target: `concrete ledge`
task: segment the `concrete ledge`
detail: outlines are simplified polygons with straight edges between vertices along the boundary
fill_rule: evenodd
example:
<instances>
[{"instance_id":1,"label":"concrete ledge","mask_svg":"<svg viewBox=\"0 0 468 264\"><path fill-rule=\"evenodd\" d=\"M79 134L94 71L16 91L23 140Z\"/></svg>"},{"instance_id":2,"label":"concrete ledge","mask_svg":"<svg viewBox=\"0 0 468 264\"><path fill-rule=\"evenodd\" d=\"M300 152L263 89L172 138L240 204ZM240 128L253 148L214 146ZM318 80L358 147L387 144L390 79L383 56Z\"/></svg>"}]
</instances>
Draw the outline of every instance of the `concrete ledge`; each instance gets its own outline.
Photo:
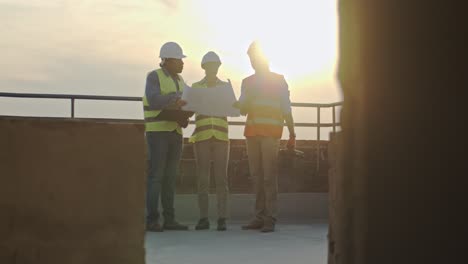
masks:
<instances>
[{"instance_id":1,"label":"concrete ledge","mask_svg":"<svg viewBox=\"0 0 468 264\"><path fill-rule=\"evenodd\" d=\"M0 187L0 263L52 264L57 263L116 263L144 263L144 233L145 147L142 127L135 124L33 119L0 118L0 166L1 170Z\"/></svg>"},{"instance_id":2,"label":"concrete ledge","mask_svg":"<svg viewBox=\"0 0 468 264\"><path fill-rule=\"evenodd\" d=\"M328 219L328 193L281 193L278 198L279 216L279 222L296 222L301 223ZM253 215L255 198L253 194L230 194L230 216L231 221L248 221ZM176 196L175 202L176 216L182 221L196 221L199 217L199 212L197 198L197 194L180 194ZM210 204L209 215L212 220L217 219L216 208L216 195L212 194L209 198Z\"/></svg>"}]
</instances>

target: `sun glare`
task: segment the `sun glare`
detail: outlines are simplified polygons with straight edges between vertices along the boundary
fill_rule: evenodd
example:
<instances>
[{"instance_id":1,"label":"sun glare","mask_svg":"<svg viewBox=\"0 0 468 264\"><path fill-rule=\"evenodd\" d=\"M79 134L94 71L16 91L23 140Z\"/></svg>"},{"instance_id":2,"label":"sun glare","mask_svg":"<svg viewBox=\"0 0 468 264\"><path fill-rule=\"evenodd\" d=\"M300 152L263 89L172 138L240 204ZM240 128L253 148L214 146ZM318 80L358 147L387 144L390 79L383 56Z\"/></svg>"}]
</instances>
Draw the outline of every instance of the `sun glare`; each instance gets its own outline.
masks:
<instances>
[{"instance_id":1,"label":"sun glare","mask_svg":"<svg viewBox=\"0 0 468 264\"><path fill-rule=\"evenodd\" d=\"M211 44L219 50L230 64L233 71L241 73L247 71L251 71L247 56L239 56L245 54L247 48L251 41L257 40L261 43L266 54L270 60L272 69L286 75L288 79L292 81L302 79L306 76L321 79L334 78L334 72L337 56L337 22L336 5L335 1L320 0L305 1L301 0L277 1L229 1L203 0L196 2L197 11L203 21L204 25L202 29L203 35L213 40Z\"/></svg>"}]
</instances>

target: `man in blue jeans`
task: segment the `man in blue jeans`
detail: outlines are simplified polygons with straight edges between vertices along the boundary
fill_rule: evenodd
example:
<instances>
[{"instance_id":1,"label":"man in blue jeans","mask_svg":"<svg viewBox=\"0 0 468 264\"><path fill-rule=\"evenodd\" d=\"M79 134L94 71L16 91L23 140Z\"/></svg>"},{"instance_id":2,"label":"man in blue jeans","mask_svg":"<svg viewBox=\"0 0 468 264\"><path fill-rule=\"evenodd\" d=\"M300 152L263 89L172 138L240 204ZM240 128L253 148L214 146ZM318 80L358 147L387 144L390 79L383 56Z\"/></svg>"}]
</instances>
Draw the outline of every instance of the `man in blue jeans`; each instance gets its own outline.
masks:
<instances>
[{"instance_id":1,"label":"man in blue jeans","mask_svg":"<svg viewBox=\"0 0 468 264\"><path fill-rule=\"evenodd\" d=\"M167 42L160 49L161 68L147 74L145 94L143 98L146 136L148 151L148 172L146 202L147 212L146 225L147 231L161 232L165 230L188 230L187 226L180 224L175 220L174 199L176 177L181 157L183 141L182 128L187 126L189 115L183 116L184 112L178 110L187 103L180 99L185 84L179 73L182 73L184 56L180 46L173 42ZM160 225L160 216L158 208L160 196L163 209L164 224ZM182 114L182 118L174 119L168 118L168 112Z\"/></svg>"}]
</instances>

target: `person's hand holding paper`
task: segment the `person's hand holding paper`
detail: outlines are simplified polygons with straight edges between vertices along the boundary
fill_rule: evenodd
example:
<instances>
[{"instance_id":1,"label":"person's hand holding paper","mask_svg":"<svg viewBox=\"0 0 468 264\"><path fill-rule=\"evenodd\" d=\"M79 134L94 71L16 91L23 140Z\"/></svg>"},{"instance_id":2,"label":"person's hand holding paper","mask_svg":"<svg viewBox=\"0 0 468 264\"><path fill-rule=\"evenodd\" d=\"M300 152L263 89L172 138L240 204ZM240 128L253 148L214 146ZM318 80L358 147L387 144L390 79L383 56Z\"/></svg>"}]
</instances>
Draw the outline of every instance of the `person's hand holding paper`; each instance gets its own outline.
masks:
<instances>
[{"instance_id":1,"label":"person's hand holding paper","mask_svg":"<svg viewBox=\"0 0 468 264\"><path fill-rule=\"evenodd\" d=\"M223 117L228 116L235 117L240 116L239 109L233 107L234 103L237 101L230 81L228 84L204 89L194 89L190 87L185 87L182 97L187 103L186 105L182 107L183 110L196 112L196 113L209 116L218 116Z\"/></svg>"}]
</instances>

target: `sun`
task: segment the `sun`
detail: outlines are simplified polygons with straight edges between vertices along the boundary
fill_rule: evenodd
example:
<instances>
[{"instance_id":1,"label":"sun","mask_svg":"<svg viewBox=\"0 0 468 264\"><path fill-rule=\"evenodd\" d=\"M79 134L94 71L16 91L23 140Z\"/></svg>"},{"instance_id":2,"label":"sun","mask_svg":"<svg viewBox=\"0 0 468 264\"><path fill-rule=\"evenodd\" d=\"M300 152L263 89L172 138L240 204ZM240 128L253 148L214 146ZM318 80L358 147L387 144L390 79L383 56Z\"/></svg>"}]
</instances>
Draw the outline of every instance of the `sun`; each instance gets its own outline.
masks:
<instances>
[{"instance_id":1,"label":"sun","mask_svg":"<svg viewBox=\"0 0 468 264\"><path fill-rule=\"evenodd\" d=\"M201 18L202 24L199 30L202 39L209 39L208 46L222 53L232 71L242 73L251 70L246 53L248 45L254 40L258 40L261 44L271 63L272 70L283 74L291 81L303 79L307 76L315 78L333 78L337 57L337 19L336 2L327 0L315 0L307 1L299 0L277 1L247 1L243 0L233 1L199 0L193 7Z\"/></svg>"}]
</instances>

